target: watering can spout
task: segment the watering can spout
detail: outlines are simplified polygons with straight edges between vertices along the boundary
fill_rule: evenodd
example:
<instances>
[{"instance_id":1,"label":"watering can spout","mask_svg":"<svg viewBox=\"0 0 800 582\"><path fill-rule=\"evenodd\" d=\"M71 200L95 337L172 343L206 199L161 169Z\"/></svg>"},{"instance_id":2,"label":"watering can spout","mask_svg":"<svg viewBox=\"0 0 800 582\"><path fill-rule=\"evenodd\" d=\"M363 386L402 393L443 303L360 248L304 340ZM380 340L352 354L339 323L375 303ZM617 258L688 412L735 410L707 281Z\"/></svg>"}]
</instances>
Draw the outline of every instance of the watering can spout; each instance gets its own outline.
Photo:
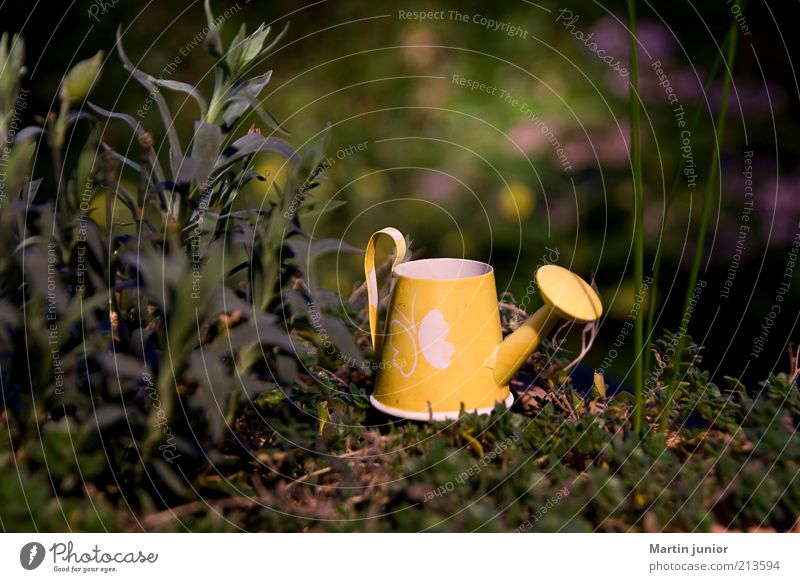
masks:
<instances>
[{"instance_id":1,"label":"watering can spout","mask_svg":"<svg viewBox=\"0 0 800 582\"><path fill-rule=\"evenodd\" d=\"M505 338L494 353L490 365L493 369L495 382L499 386L506 386L519 369L540 344L542 340L550 331L559 317L545 306L539 309L512 333Z\"/></svg>"},{"instance_id":2,"label":"watering can spout","mask_svg":"<svg viewBox=\"0 0 800 582\"><path fill-rule=\"evenodd\" d=\"M545 303L517 329L503 340L487 362L487 366L492 369L497 386L505 386L552 329L556 322L562 319L585 323L598 319L602 313L602 305L599 297L592 287L581 278L568 270L555 265L545 265L536 272L536 281Z\"/></svg>"}]
</instances>

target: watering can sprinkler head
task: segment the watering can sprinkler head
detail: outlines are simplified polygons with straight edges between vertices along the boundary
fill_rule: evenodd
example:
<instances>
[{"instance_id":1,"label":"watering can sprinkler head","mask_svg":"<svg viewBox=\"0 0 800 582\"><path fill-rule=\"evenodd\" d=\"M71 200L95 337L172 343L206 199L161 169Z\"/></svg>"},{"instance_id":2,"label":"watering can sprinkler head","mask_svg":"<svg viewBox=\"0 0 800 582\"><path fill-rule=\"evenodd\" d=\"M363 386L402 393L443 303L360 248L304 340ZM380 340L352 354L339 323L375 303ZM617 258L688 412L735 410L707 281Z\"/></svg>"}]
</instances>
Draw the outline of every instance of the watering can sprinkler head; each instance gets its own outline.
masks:
<instances>
[{"instance_id":1,"label":"watering can sprinkler head","mask_svg":"<svg viewBox=\"0 0 800 582\"><path fill-rule=\"evenodd\" d=\"M545 304L532 315L516 330L504 339L486 365L494 370L494 379L498 386L505 386L559 320L566 320L584 324L598 319L602 314L602 303L594 289L579 276L564 268L556 265L546 265L538 269L535 276L537 284Z\"/></svg>"},{"instance_id":2,"label":"watering can sprinkler head","mask_svg":"<svg viewBox=\"0 0 800 582\"><path fill-rule=\"evenodd\" d=\"M589 284L576 274L562 267L555 265L545 265L538 269L535 277L546 307L548 307L561 318L584 324L598 319L602 314L602 303L596 292Z\"/></svg>"}]
</instances>

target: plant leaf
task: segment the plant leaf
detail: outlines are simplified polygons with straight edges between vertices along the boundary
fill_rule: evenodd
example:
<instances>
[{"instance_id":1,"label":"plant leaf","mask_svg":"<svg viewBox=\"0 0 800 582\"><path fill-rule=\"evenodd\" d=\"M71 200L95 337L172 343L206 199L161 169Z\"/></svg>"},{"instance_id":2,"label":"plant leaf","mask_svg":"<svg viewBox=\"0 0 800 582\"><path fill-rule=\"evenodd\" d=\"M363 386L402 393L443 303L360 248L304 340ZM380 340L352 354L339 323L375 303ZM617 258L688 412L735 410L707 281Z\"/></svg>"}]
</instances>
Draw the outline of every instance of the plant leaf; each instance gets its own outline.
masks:
<instances>
[{"instance_id":1,"label":"plant leaf","mask_svg":"<svg viewBox=\"0 0 800 582\"><path fill-rule=\"evenodd\" d=\"M136 68L126 54L122 44L122 30L120 25L117 30L117 50L125 67L137 81L149 91L151 97L156 103L163 121L172 152L178 156L182 155L180 143L172 116L166 103L158 88L155 84L155 79L151 76Z\"/></svg>"},{"instance_id":2,"label":"plant leaf","mask_svg":"<svg viewBox=\"0 0 800 582\"><path fill-rule=\"evenodd\" d=\"M202 191L208 190L207 179L215 165L220 153L220 149L222 142L222 133L220 127L215 124L202 121L197 121L195 124L195 131L192 152L192 157L195 163L194 176L197 187Z\"/></svg>"},{"instance_id":3,"label":"plant leaf","mask_svg":"<svg viewBox=\"0 0 800 582\"><path fill-rule=\"evenodd\" d=\"M261 53L265 41L270 31L270 26L264 28L263 22L259 27L246 41L242 58L242 66L246 66L247 64Z\"/></svg>"},{"instance_id":4,"label":"plant leaf","mask_svg":"<svg viewBox=\"0 0 800 582\"><path fill-rule=\"evenodd\" d=\"M285 331L271 320L266 318L263 320L238 326L232 330L223 338L211 344L209 351L218 356L229 356L246 348L258 344L279 347L290 354L296 348Z\"/></svg>"},{"instance_id":5,"label":"plant leaf","mask_svg":"<svg viewBox=\"0 0 800 582\"><path fill-rule=\"evenodd\" d=\"M279 126L281 125L270 114L261 108L257 98L268 83L272 74L272 70L248 80L238 82L231 90L226 100L227 105L223 115L224 124L228 127L233 126L239 118L249 109L252 105L264 122L269 126L280 131L284 131ZM257 109L261 109L260 113Z\"/></svg>"},{"instance_id":6,"label":"plant leaf","mask_svg":"<svg viewBox=\"0 0 800 582\"><path fill-rule=\"evenodd\" d=\"M189 184L194 176L197 174L197 162L191 156L177 156L174 152L170 152L171 167L173 168L175 184Z\"/></svg>"},{"instance_id":7,"label":"plant leaf","mask_svg":"<svg viewBox=\"0 0 800 582\"><path fill-rule=\"evenodd\" d=\"M316 216L330 212L346 204L346 201L342 200L328 200L326 201L319 201L303 205L298 209L297 213L303 216Z\"/></svg>"},{"instance_id":8,"label":"plant leaf","mask_svg":"<svg viewBox=\"0 0 800 582\"><path fill-rule=\"evenodd\" d=\"M153 458L151 462L157 474L172 491L177 494L183 496L187 495L187 489L184 483L173 468L164 461L159 458Z\"/></svg>"},{"instance_id":9,"label":"plant leaf","mask_svg":"<svg viewBox=\"0 0 800 582\"><path fill-rule=\"evenodd\" d=\"M329 335L332 342L346 358L342 359L349 359L360 364L364 361L363 355L356 343L350 330L341 319L327 315L322 315L321 320L322 330Z\"/></svg>"},{"instance_id":10,"label":"plant leaf","mask_svg":"<svg viewBox=\"0 0 800 582\"><path fill-rule=\"evenodd\" d=\"M104 58L104 51L100 50L93 57L81 61L73 66L64 78L61 88L60 95L62 99L74 103L83 100L91 90L99 78L102 65Z\"/></svg>"},{"instance_id":11,"label":"plant leaf","mask_svg":"<svg viewBox=\"0 0 800 582\"><path fill-rule=\"evenodd\" d=\"M271 50L281 41L289 29L290 24L288 20L284 27L278 35L274 38L270 44L265 47L261 48L260 55L262 56L266 55Z\"/></svg>"},{"instance_id":12,"label":"plant leaf","mask_svg":"<svg viewBox=\"0 0 800 582\"><path fill-rule=\"evenodd\" d=\"M298 158L297 153L291 145L281 138L271 137L265 137L255 133L250 133L238 139L223 152L224 159L213 169L215 173L227 168L237 161L253 154L266 151L272 151L280 154L295 162Z\"/></svg>"},{"instance_id":13,"label":"plant leaf","mask_svg":"<svg viewBox=\"0 0 800 582\"><path fill-rule=\"evenodd\" d=\"M159 86L175 91L184 93L190 95L198 104L201 113L201 117L205 117L207 113L207 105L205 100L202 96L197 87L188 83L173 80L157 78L154 82Z\"/></svg>"},{"instance_id":14,"label":"plant leaf","mask_svg":"<svg viewBox=\"0 0 800 582\"><path fill-rule=\"evenodd\" d=\"M105 404L95 408L93 412L92 419L95 430L100 431L106 430L126 418L126 410L122 405L110 404Z\"/></svg>"},{"instance_id":15,"label":"plant leaf","mask_svg":"<svg viewBox=\"0 0 800 582\"><path fill-rule=\"evenodd\" d=\"M115 151L112 147L107 144L103 143L101 146L105 152L125 165L129 167L137 172L141 171L141 165L131 160L125 156Z\"/></svg>"},{"instance_id":16,"label":"plant leaf","mask_svg":"<svg viewBox=\"0 0 800 582\"><path fill-rule=\"evenodd\" d=\"M189 355L189 366L188 370L191 377L201 385L201 389L197 391L195 398L201 402L203 413L209 425L212 441L219 443L224 436L226 414L229 397L233 390L236 380L227 373L218 357L213 354L205 354L202 348Z\"/></svg>"},{"instance_id":17,"label":"plant leaf","mask_svg":"<svg viewBox=\"0 0 800 582\"><path fill-rule=\"evenodd\" d=\"M209 27L209 31L205 37L204 44L209 53L216 59L221 59L224 53L224 49L221 38L221 30L224 19L217 20L213 15L210 5L210 0L204 0L204 8Z\"/></svg>"},{"instance_id":18,"label":"plant leaf","mask_svg":"<svg viewBox=\"0 0 800 582\"><path fill-rule=\"evenodd\" d=\"M121 120L127 123L134 131L139 138L144 135L145 131L141 125L141 123L132 116L127 114L109 111L91 102L87 102L87 105L96 113L106 118Z\"/></svg>"},{"instance_id":19,"label":"plant leaf","mask_svg":"<svg viewBox=\"0 0 800 582\"><path fill-rule=\"evenodd\" d=\"M241 55L244 49L244 44L246 40L246 27L243 22L230 45L225 58L231 74L236 75L238 71L241 60Z\"/></svg>"},{"instance_id":20,"label":"plant leaf","mask_svg":"<svg viewBox=\"0 0 800 582\"><path fill-rule=\"evenodd\" d=\"M363 254L363 250L352 245L342 240L333 238L332 238L314 240L311 244L311 251L309 257L314 259L324 254L332 252L342 253L343 252L359 254Z\"/></svg>"}]
</instances>

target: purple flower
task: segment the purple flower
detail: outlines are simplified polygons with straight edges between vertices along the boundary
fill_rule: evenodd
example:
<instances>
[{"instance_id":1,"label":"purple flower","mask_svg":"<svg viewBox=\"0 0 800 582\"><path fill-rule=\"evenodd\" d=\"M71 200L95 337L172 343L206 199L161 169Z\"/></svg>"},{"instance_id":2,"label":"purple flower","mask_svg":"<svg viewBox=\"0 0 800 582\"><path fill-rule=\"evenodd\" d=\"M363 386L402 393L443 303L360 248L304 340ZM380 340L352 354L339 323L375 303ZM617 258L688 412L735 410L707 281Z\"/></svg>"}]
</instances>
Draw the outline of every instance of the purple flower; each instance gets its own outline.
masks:
<instances>
[{"instance_id":1,"label":"purple flower","mask_svg":"<svg viewBox=\"0 0 800 582\"><path fill-rule=\"evenodd\" d=\"M546 149L548 145L546 134L534 122L525 121L519 123L510 129L508 133L510 138L515 143L508 143L515 151L517 146L526 153L533 154L539 153ZM555 134L557 130L553 130Z\"/></svg>"},{"instance_id":2,"label":"purple flower","mask_svg":"<svg viewBox=\"0 0 800 582\"><path fill-rule=\"evenodd\" d=\"M790 244L800 230L800 170L796 169L792 174L772 178L764 182L755 194L754 199L755 210L760 219L765 237L769 243L783 245Z\"/></svg>"},{"instance_id":3,"label":"purple flower","mask_svg":"<svg viewBox=\"0 0 800 582\"><path fill-rule=\"evenodd\" d=\"M661 23L651 20L643 20L638 23L637 32L639 51L639 57L643 64L654 60L669 61L675 53L677 46L676 40L671 32ZM630 36L626 18L607 16L597 21L592 28L597 45L623 62L627 62L629 50Z\"/></svg>"},{"instance_id":4,"label":"purple flower","mask_svg":"<svg viewBox=\"0 0 800 582\"><path fill-rule=\"evenodd\" d=\"M729 116L737 118L743 115L768 116L782 109L786 99L784 89L772 83L764 85L756 85L746 81L739 81L735 79L731 89L728 110ZM716 84L710 88L708 97L714 111L718 111L721 105L722 95L721 84Z\"/></svg>"},{"instance_id":5,"label":"purple flower","mask_svg":"<svg viewBox=\"0 0 800 582\"><path fill-rule=\"evenodd\" d=\"M440 171L429 170L421 172L415 176L414 181L415 188L424 195L425 199L440 203L443 203L451 199L458 189L459 184L454 178Z\"/></svg>"},{"instance_id":6,"label":"purple flower","mask_svg":"<svg viewBox=\"0 0 800 582\"><path fill-rule=\"evenodd\" d=\"M601 133L590 135L584 135L571 140L564 145L564 151L571 165L578 169L593 167L599 164L604 164L614 167L623 167L629 163L628 138L630 131L627 121L620 121L619 126L615 125Z\"/></svg>"},{"instance_id":7,"label":"purple flower","mask_svg":"<svg viewBox=\"0 0 800 582\"><path fill-rule=\"evenodd\" d=\"M694 103L703 95L703 85L706 71L700 70L695 70L689 67L673 69L663 66L661 69L667 78L661 79L651 67L640 67L639 92L644 103L656 105L669 105L669 98L664 85L668 83L680 103ZM614 95L622 99L628 99L630 79L608 71L605 81Z\"/></svg>"}]
</instances>

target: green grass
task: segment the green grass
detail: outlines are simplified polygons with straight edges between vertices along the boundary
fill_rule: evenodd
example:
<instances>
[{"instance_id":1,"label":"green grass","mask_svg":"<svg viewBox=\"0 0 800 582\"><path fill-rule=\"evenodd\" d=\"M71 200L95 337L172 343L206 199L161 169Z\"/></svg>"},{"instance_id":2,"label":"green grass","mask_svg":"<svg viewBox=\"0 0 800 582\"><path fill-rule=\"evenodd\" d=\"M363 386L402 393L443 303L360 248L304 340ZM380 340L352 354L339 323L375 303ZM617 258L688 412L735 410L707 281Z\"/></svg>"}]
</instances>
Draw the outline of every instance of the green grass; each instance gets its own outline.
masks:
<instances>
[{"instance_id":1,"label":"green grass","mask_svg":"<svg viewBox=\"0 0 800 582\"><path fill-rule=\"evenodd\" d=\"M630 47L630 89L629 100L631 127L631 135L630 152L632 169L633 201L634 212L633 227L633 257L635 294L644 294L644 201L642 177L641 124L641 103L639 93L639 74L636 7L636 0L628 0ZM644 344L644 304L636 310L634 329L634 384L635 406L633 418L634 431L641 433L643 426L643 392L644 376L643 355L647 348Z\"/></svg>"},{"instance_id":2,"label":"green grass","mask_svg":"<svg viewBox=\"0 0 800 582\"><path fill-rule=\"evenodd\" d=\"M3 528L13 531L98 531L360 531L700 531L770 529L791 531L800 515L800 441L794 436L800 422L800 392L783 373L750 390L733 380L730 386L716 386L701 369L684 363L685 384L676 392L674 421L665 433L650 431L641 436L629 429L634 400L629 393L606 399L583 397L559 371L527 390L510 412L501 407L491 416L468 415L454 423L420 423L391 420L374 412L367 403L368 389L336 381L265 392L243 407L221 453L199 470L190 489L166 502L152 491L122 492L107 473L120 449L106 461L101 451L76 457L72 450L95 437L90 429L72 427L73 445L65 438L66 424L46 425L42 442L31 440L11 453L6 423L0 441L0 503ZM663 396L644 399L645 418L654 420L663 404ZM545 357L535 357L522 375L530 377ZM702 360L691 341L686 348L697 364ZM656 344L661 351L673 338L668 336ZM318 421L323 408L328 414L325 422Z\"/></svg>"},{"instance_id":3,"label":"green grass","mask_svg":"<svg viewBox=\"0 0 800 582\"><path fill-rule=\"evenodd\" d=\"M677 362L667 390L667 399L660 415L660 423L663 429L672 411L674 398L680 381L680 364L683 358L691 312L691 304L699 276L701 262L706 251L705 245L711 213L718 185L718 175L721 151L725 130L733 71L735 63L737 40L736 29L738 24L734 18L730 24L729 39L725 61L726 72L723 76L721 104L713 130L714 144L710 157L709 168L697 236L695 240L695 249L686 289L678 340L674 357Z\"/></svg>"},{"instance_id":4,"label":"green grass","mask_svg":"<svg viewBox=\"0 0 800 582\"><path fill-rule=\"evenodd\" d=\"M608 397L573 383L564 371L570 356L545 343L514 380L515 406L486 416L467 415L453 423L418 423L389 419L371 408L370 338L354 323L364 319L365 298L355 292L349 301L311 285L315 260L330 251L356 251L337 240L311 237L302 224L322 211L314 192L325 151L327 131L298 150L268 131L282 132L267 110L232 98L229 86L258 95L269 77L244 78L247 56L268 50L262 29L257 29L218 63L216 88L194 134L180 136L165 102L158 107L169 141L195 171L185 177L157 157L153 134L138 133L136 159L98 153L101 126L109 119L134 132L142 130L132 117L93 107L94 116L72 116L75 95L65 95L58 114L49 117L43 132L16 139L10 152L20 170L5 186L11 203L0 207L0 391L0 529L11 531L711 531L719 529L796 529L800 508L800 400L794 368L749 388L730 378L723 387L712 383L685 328L653 343L666 380L643 393L641 358L637 358L637 391ZM232 208L244 184L265 178L253 173L255 151L265 147L288 159L287 177L258 208ZM631 106L634 195L634 271L640 289L643 275L642 186L637 69L634 65ZM55 179L64 194L54 215L45 187L36 199L32 154L39 138L56 149ZM87 183L106 206L105 217L82 218L80 196ZM3 104L19 99L23 44L14 49L15 77L3 85ZM704 200L701 233L704 237L717 168L715 156ZM117 51L130 72L148 89L155 81L134 67L119 44ZM58 139L73 123L88 131L85 143ZM173 84L173 89L205 104L200 88ZM715 138L721 142L730 77ZM211 31L209 50L224 53L221 38ZM665 354L678 342L685 357L668 361ZM636 334L637 355L642 354L642 316ZM732 68L735 45L730 32L727 63ZM247 130L254 117L266 135ZM635 5L630 2L632 34L635 38ZM696 281L702 240L691 273ZM83 287L76 263L86 267ZM59 301L50 302L50 289L58 290ZM351 365L366 355L366 368ZM662 431L641 429L660 422Z\"/></svg>"}]
</instances>

